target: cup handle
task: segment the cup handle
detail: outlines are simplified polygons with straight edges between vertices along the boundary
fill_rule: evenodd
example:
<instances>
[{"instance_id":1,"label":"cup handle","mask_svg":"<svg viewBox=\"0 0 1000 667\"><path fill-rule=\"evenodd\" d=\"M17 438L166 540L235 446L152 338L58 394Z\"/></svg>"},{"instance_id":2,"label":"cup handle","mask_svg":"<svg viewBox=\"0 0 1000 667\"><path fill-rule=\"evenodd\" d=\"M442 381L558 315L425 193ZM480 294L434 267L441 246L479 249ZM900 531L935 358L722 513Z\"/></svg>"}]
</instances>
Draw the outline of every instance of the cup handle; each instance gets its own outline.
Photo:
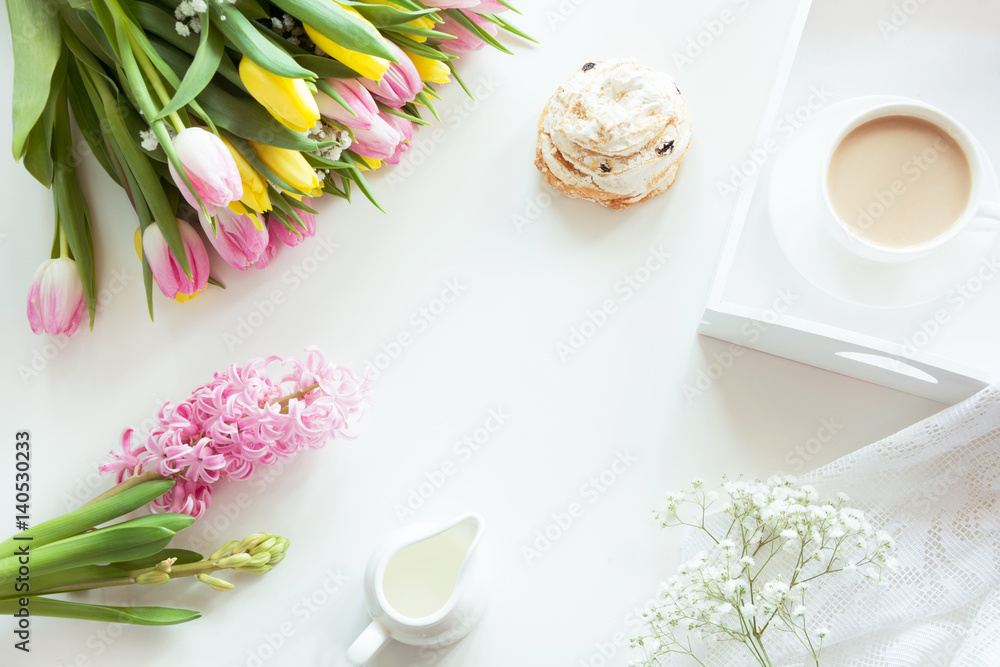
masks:
<instances>
[{"instance_id":1,"label":"cup handle","mask_svg":"<svg viewBox=\"0 0 1000 667\"><path fill-rule=\"evenodd\" d=\"M377 620L373 620L347 650L346 658L349 665L359 667L366 664L380 651L390 638L388 630Z\"/></svg>"},{"instance_id":2,"label":"cup handle","mask_svg":"<svg viewBox=\"0 0 1000 667\"><path fill-rule=\"evenodd\" d=\"M973 220L972 219L966 228L967 231L990 232L1000 231L1000 203L994 202L982 202Z\"/></svg>"}]
</instances>

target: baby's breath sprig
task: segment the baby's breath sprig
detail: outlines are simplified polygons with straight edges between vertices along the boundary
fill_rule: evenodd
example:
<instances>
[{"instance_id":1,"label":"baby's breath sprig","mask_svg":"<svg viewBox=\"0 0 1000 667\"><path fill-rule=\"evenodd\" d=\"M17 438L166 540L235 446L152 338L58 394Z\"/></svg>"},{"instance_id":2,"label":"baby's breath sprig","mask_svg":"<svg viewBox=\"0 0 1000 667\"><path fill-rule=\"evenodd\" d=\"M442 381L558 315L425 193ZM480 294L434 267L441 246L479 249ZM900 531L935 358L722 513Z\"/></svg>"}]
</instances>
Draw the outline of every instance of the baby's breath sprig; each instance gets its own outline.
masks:
<instances>
[{"instance_id":1,"label":"baby's breath sprig","mask_svg":"<svg viewBox=\"0 0 1000 667\"><path fill-rule=\"evenodd\" d=\"M833 501L821 501L818 492L809 485L797 486L795 478L774 476L765 482L724 479L718 490L706 488L702 479L693 480L690 489L666 494L666 508L654 514L664 527L685 526L704 533L713 545L679 566L678 571L661 586L660 606L645 614L643 632L632 640L633 647L642 647L646 659L633 664L649 667L660 665L669 654L684 654L705 666L697 654L700 641L732 641L742 644L755 663L767 667L773 665L763 637L770 626L794 636L817 666L828 629L813 624L806 601L807 590L817 578L845 571L853 572L885 586L884 572L897 570L898 564L890 555L894 541L884 532L877 533L861 511L847 506L849 498L841 493Z\"/></svg>"}]
</instances>

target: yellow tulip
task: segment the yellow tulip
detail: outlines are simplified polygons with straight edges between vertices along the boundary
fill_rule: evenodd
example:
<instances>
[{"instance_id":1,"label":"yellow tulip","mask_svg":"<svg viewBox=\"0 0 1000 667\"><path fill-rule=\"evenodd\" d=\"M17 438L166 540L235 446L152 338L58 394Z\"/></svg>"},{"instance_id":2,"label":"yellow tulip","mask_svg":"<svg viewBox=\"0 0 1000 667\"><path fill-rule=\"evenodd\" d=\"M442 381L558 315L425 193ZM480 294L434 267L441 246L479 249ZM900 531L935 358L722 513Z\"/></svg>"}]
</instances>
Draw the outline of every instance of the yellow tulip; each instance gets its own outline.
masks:
<instances>
[{"instance_id":1,"label":"yellow tulip","mask_svg":"<svg viewBox=\"0 0 1000 667\"><path fill-rule=\"evenodd\" d=\"M287 78L276 75L262 68L244 55L239 66L240 78L250 94L269 111L271 115L284 125L297 132L304 132L314 127L320 116L317 105L309 88L304 80Z\"/></svg>"},{"instance_id":2,"label":"yellow tulip","mask_svg":"<svg viewBox=\"0 0 1000 667\"><path fill-rule=\"evenodd\" d=\"M302 25L311 40L326 53L365 77L376 81L380 80L390 66L390 62L385 59L350 50L341 46L307 24ZM373 31L377 32L376 28L356 11L352 6L339 5L346 11L354 16L357 20L371 27Z\"/></svg>"},{"instance_id":3,"label":"yellow tulip","mask_svg":"<svg viewBox=\"0 0 1000 667\"><path fill-rule=\"evenodd\" d=\"M322 194L321 186L315 171L309 164L300 152L250 141L249 144L264 165L287 184L311 197L316 197Z\"/></svg>"},{"instance_id":4,"label":"yellow tulip","mask_svg":"<svg viewBox=\"0 0 1000 667\"><path fill-rule=\"evenodd\" d=\"M450 81L450 70L445 63L429 58L412 53L404 48L404 52L414 65L422 81L436 83L446 83Z\"/></svg>"},{"instance_id":5,"label":"yellow tulip","mask_svg":"<svg viewBox=\"0 0 1000 667\"><path fill-rule=\"evenodd\" d=\"M363 171L372 171L376 170L382 166L382 161L362 156L359 156L366 166L359 165L359 168Z\"/></svg>"},{"instance_id":6,"label":"yellow tulip","mask_svg":"<svg viewBox=\"0 0 1000 667\"><path fill-rule=\"evenodd\" d=\"M230 203L229 208L238 214L247 214L247 208L260 213L270 211L272 207L268 193L268 184L261 174L257 172L241 153L226 138L222 137L223 142L232 155L237 166L243 187L243 195L241 199ZM255 223L259 223L259 216L251 216Z\"/></svg>"}]
</instances>

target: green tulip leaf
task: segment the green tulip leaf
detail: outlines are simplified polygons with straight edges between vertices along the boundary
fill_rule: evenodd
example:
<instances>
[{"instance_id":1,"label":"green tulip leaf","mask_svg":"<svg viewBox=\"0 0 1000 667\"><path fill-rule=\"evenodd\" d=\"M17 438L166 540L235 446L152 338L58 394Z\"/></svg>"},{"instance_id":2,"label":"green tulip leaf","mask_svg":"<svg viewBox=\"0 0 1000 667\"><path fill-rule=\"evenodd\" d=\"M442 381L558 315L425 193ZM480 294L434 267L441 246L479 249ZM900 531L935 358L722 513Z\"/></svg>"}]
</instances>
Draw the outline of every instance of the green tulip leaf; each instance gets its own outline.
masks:
<instances>
[{"instance_id":1,"label":"green tulip leaf","mask_svg":"<svg viewBox=\"0 0 1000 667\"><path fill-rule=\"evenodd\" d=\"M236 49L262 68L276 75L288 78L312 79L316 76L308 70L298 65L292 57L260 34L254 24L246 18L236 6L212 1L208 3L215 24Z\"/></svg>"},{"instance_id":2,"label":"green tulip leaf","mask_svg":"<svg viewBox=\"0 0 1000 667\"><path fill-rule=\"evenodd\" d=\"M313 0L273 0L273 4L289 14L296 17L333 41L347 49L357 52L395 61L393 54L386 46L379 32L370 24L357 18L335 2L317 2Z\"/></svg>"},{"instance_id":3,"label":"green tulip leaf","mask_svg":"<svg viewBox=\"0 0 1000 667\"><path fill-rule=\"evenodd\" d=\"M350 0L342 0L338 4L351 6L356 10L368 21L378 28L400 25L428 15L433 15L439 10L435 8L415 8L408 11L394 6L367 3Z\"/></svg>"},{"instance_id":4,"label":"green tulip leaf","mask_svg":"<svg viewBox=\"0 0 1000 667\"><path fill-rule=\"evenodd\" d=\"M189 610L161 607L122 607L95 605L57 600L41 597L29 597L29 611L34 616L39 616L96 621L108 623L120 623L151 626L163 626L179 624L200 618L200 612ZM19 600L0 600L0 615L10 615L16 613L20 608Z\"/></svg>"},{"instance_id":5,"label":"green tulip leaf","mask_svg":"<svg viewBox=\"0 0 1000 667\"><path fill-rule=\"evenodd\" d=\"M322 79L329 78L358 78L360 74L344 64L331 58L323 56L319 56L311 54L303 54L294 56L296 61L301 65L309 69L316 74L319 78L316 82L317 87L323 82Z\"/></svg>"},{"instance_id":6,"label":"green tulip leaf","mask_svg":"<svg viewBox=\"0 0 1000 667\"><path fill-rule=\"evenodd\" d=\"M13 109L13 138L12 147L15 160L19 160L24 154L30 133L41 118L51 96L50 89L55 71L63 50L57 13L49 11L40 11L36 0L6 0L14 58L14 77L12 103Z\"/></svg>"},{"instance_id":7,"label":"green tulip leaf","mask_svg":"<svg viewBox=\"0 0 1000 667\"><path fill-rule=\"evenodd\" d=\"M512 52L505 47L491 35L469 18L462 12L456 9L448 9L444 12L483 41L504 53L512 55Z\"/></svg>"},{"instance_id":8,"label":"green tulip leaf","mask_svg":"<svg viewBox=\"0 0 1000 667\"><path fill-rule=\"evenodd\" d=\"M163 118L189 104L205 88L215 75L222 60L225 44L222 33L211 29L209 15L207 14L202 22L200 44L193 60L170 102L160 111L159 118Z\"/></svg>"}]
</instances>

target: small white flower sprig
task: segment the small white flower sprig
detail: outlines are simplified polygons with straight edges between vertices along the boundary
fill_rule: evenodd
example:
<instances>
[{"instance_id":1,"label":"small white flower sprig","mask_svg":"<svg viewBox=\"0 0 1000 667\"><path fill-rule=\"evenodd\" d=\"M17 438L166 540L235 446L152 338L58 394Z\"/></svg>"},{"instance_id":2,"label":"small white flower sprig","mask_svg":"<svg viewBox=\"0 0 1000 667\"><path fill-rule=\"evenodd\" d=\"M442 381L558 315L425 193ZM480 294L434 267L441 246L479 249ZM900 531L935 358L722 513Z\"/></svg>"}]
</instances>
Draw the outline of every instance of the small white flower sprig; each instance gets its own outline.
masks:
<instances>
[{"instance_id":1,"label":"small white flower sprig","mask_svg":"<svg viewBox=\"0 0 1000 667\"><path fill-rule=\"evenodd\" d=\"M797 487L795 478L775 476L765 481L724 480L718 491L706 489L703 481L695 478L689 490L666 494L667 509L654 514L664 527L683 525L704 532L714 545L678 567L678 572L661 585L660 606L645 614L642 633L632 639L632 646L644 649L645 660L631 663L645 667L660 666L669 654L685 654L701 665L707 665L696 654L698 642L729 641L741 643L755 663L766 667L773 665L762 637L770 627L792 634L818 665L827 629L810 624L805 597L809 586L817 578L844 571L853 572L884 586L883 572L899 569L896 560L889 556L894 544L889 534L875 531L862 511L845 506L849 498L841 492L833 502L820 502L818 491L807 485Z\"/></svg>"}]
</instances>

